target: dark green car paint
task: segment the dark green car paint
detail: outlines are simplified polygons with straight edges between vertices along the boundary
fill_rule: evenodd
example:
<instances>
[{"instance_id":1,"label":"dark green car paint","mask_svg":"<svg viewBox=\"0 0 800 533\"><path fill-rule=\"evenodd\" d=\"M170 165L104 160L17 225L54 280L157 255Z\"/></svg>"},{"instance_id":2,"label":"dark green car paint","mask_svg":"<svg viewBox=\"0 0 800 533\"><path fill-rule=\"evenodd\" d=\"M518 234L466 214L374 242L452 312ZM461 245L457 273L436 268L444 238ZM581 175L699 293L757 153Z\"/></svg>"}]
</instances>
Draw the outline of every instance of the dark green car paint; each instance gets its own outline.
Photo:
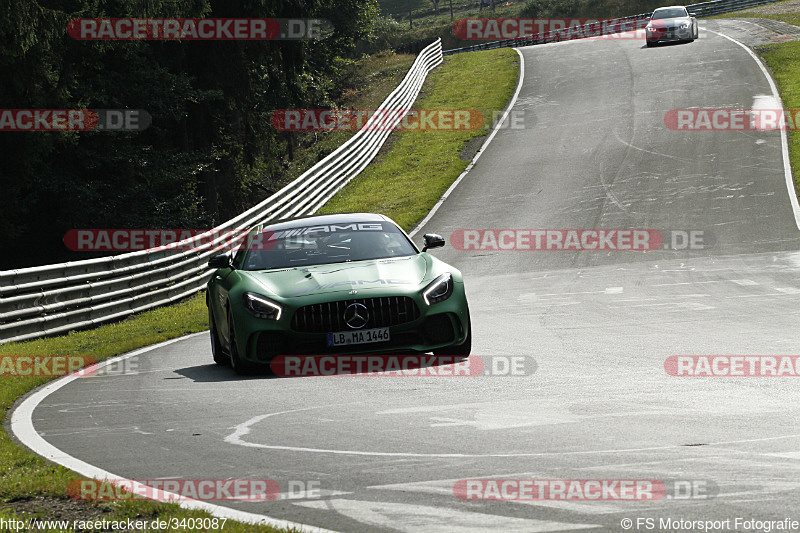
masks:
<instances>
[{"instance_id":1,"label":"dark green car paint","mask_svg":"<svg viewBox=\"0 0 800 533\"><path fill-rule=\"evenodd\" d=\"M212 340L226 355L214 357L217 362L228 361L231 356L231 321L239 359L233 365L237 371L246 372L260 365L266 366L274 356L291 354L310 355L328 353L371 354L406 352L427 352L468 355L471 344L469 311L461 272L411 244L416 254L404 256L265 270L242 270L244 253L240 250L231 261L219 256L208 263L217 266L222 262L229 265L216 270L208 283L207 302L210 309ZM309 305L399 296L411 298L419 310L419 317L410 322L389 326L390 341L331 348L327 346L327 334L336 331L314 333L298 331L291 326L296 310ZM341 224L378 221L396 226L388 217L372 214L345 214L309 217L276 223L265 227L276 232L286 228L323 224ZM244 307L243 298L244 293L254 293L280 305L281 313L277 320L256 317ZM446 300L428 305L422 293L436 278L448 272L452 279L452 294ZM453 331L451 340L441 343L442 331L449 326ZM259 225L250 232L248 240L266 228Z\"/></svg>"}]
</instances>

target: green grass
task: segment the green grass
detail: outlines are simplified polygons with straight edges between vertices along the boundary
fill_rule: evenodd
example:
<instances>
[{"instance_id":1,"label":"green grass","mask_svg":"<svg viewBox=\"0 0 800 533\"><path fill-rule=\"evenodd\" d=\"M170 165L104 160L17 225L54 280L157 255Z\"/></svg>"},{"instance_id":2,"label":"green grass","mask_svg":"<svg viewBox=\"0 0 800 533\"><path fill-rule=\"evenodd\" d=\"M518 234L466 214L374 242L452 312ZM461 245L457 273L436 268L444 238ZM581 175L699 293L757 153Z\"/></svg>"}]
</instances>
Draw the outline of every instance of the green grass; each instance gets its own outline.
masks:
<instances>
[{"instance_id":1,"label":"green grass","mask_svg":"<svg viewBox=\"0 0 800 533\"><path fill-rule=\"evenodd\" d=\"M782 21L793 25L800 26L800 13L770 14L761 14L756 11L763 5L755 8L750 8L745 10L717 15L709 18L762 18ZM771 6L779 6L784 2L777 2L767 5Z\"/></svg>"},{"instance_id":2,"label":"green grass","mask_svg":"<svg viewBox=\"0 0 800 533\"><path fill-rule=\"evenodd\" d=\"M785 22L796 26L800 26L800 13L788 13L784 14L752 14L748 16L758 18L763 18L777 20Z\"/></svg>"},{"instance_id":3,"label":"green grass","mask_svg":"<svg viewBox=\"0 0 800 533\"><path fill-rule=\"evenodd\" d=\"M393 133L394 143L391 150L380 157L327 204L319 212L378 212L389 216L407 230L421 220L469 163L458 157L466 142L473 138L486 134L494 113L504 108L516 87L518 72L518 56L513 49L499 49L490 51L456 55L447 57L444 65L428 77L431 89L424 92L414 105L414 109L434 109L479 110L487 120L483 128L471 131L405 131Z\"/></svg>"},{"instance_id":4,"label":"green grass","mask_svg":"<svg viewBox=\"0 0 800 533\"><path fill-rule=\"evenodd\" d=\"M800 109L800 42L794 41L760 47L756 50L766 62L774 77L785 109L790 110ZM788 132L791 167L794 178L796 190L800 192L800 131L796 129ZM800 121L800 113L795 118ZM795 128L800 128L800 124L795 124Z\"/></svg>"},{"instance_id":5,"label":"green grass","mask_svg":"<svg viewBox=\"0 0 800 533\"><path fill-rule=\"evenodd\" d=\"M782 21L796 26L800 26L800 13L770 14L766 14L754 13L745 11L728 13L708 18L758 18Z\"/></svg>"}]
</instances>

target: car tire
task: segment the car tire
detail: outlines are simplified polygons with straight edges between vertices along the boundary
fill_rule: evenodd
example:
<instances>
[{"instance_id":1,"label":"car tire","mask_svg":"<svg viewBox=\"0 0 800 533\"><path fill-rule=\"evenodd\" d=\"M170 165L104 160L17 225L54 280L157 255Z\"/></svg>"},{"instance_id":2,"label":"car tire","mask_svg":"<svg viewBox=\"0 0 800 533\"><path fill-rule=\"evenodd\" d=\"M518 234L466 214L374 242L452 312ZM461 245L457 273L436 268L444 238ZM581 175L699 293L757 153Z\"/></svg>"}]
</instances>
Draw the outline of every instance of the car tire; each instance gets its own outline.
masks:
<instances>
[{"instance_id":1,"label":"car tire","mask_svg":"<svg viewBox=\"0 0 800 533\"><path fill-rule=\"evenodd\" d=\"M434 355L441 356L469 356L471 352L471 339L472 335L471 318L468 316L468 334L464 342L459 345L453 345L433 350Z\"/></svg>"},{"instance_id":2,"label":"car tire","mask_svg":"<svg viewBox=\"0 0 800 533\"><path fill-rule=\"evenodd\" d=\"M230 359L224 352L221 343L220 343L216 325L210 304L208 309L209 315L209 328L211 340L212 354L214 362L221 366L228 366L230 363Z\"/></svg>"},{"instance_id":3,"label":"car tire","mask_svg":"<svg viewBox=\"0 0 800 533\"><path fill-rule=\"evenodd\" d=\"M248 375L254 372L254 367L249 363L241 359L239 355L238 346L236 339L232 313L228 309L228 320L230 345L229 346L229 360L231 368L239 375Z\"/></svg>"}]
</instances>

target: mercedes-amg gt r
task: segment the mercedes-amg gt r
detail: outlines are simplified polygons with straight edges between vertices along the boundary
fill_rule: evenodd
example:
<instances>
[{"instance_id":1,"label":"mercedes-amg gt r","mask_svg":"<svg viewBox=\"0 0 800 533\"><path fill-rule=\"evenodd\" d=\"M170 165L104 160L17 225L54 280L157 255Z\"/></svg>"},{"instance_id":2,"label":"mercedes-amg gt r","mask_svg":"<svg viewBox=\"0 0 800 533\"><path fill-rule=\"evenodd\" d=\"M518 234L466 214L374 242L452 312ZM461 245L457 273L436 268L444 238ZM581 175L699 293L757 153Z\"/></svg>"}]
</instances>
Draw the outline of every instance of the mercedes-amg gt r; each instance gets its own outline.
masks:
<instances>
[{"instance_id":1,"label":"mercedes-amg gt r","mask_svg":"<svg viewBox=\"0 0 800 533\"><path fill-rule=\"evenodd\" d=\"M252 228L235 254L220 254L209 260L209 266L216 269L207 285L207 301L213 358L219 364L230 364L237 373L247 373L267 366L274 357L284 355L418 353L432 352L437 355L469 355L471 347L470 316L461 272L428 254L427 249L444 246L445 240L437 234L426 234L421 251L395 222L382 215L357 213L303 217Z\"/></svg>"}]
</instances>

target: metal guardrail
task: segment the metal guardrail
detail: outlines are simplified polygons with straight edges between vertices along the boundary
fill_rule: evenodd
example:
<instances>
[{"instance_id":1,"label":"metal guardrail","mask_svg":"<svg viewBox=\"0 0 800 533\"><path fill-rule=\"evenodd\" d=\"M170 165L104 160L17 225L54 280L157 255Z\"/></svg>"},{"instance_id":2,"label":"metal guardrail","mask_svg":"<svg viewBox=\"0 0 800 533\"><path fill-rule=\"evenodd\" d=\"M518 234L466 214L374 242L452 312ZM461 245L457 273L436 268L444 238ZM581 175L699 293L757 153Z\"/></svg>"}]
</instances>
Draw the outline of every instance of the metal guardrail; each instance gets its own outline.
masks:
<instances>
[{"instance_id":1,"label":"metal guardrail","mask_svg":"<svg viewBox=\"0 0 800 533\"><path fill-rule=\"evenodd\" d=\"M601 23L588 24L519 38L495 41L444 51L442 55L451 55L460 53L508 47L529 46L582 38L587 34L595 36L613 34L638 28L639 21L647 20L652 13L646 13L625 17L601 21ZM687 10L695 14L697 18L707 17L772 3L781 0L714 0L709 2L700 3L686 6Z\"/></svg>"},{"instance_id":2,"label":"metal guardrail","mask_svg":"<svg viewBox=\"0 0 800 533\"><path fill-rule=\"evenodd\" d=\"M696 13L697 18L712 16L719 14L728 13L740 10L776 2L781 0L716 0L708 2L700 3L687 6L688 11Z\"/></svg>"},{"instance_id":3,"label":"metal guardrail","mask_svg":"<svg viewBox=\"0 0 800 533\"><path fill-rule=\"evenodd\" d=\"M379 107L363 128L340 147L282 189L245 212L200 236L163 247L101 258L12 270L0 271L0 343L25 340L89 327L177 301L200 290L211 275L206 262L223 245L230 246L231 233L265 222L314 213L371 162L393 129L402 119L417 97L427 74L443 61L440 38L421 51L404 79ZM205 244L192 248L198 239Z\"/></svg>"}]
</instances>

